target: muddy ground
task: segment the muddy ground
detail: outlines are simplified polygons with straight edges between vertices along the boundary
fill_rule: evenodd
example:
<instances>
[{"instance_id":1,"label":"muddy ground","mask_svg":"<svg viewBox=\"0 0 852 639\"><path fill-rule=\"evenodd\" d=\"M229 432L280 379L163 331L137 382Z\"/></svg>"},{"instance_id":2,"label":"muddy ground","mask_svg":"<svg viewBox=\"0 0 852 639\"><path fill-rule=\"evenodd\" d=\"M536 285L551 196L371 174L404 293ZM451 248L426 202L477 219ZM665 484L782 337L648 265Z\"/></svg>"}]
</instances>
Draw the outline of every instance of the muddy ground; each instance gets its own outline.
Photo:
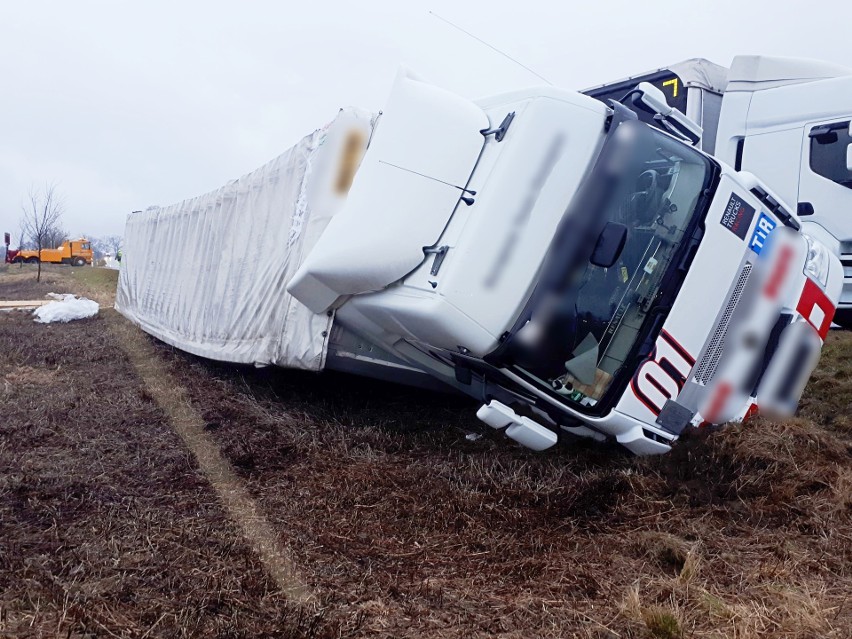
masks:
<instances>
[{"instance_id":1,"label":"muddy ground","mask_svg":"<svg viewBox=\"0 0 852 639\"><path fill-rule=\"evenodd\" d=\"M536 455L480 428L470 401L346 376L224 366L183 354L142 334L107 307L98 317L65 325L38 325L24 312L0 313L0 637L573 637L851 637L852 618L852 334L834 331L796 419L782 422L759 421L690 438L665 457L637 460L609 447L582 445ZM34 269L0 268L0 299L32 299L51 291L88 293L110 306L115 272L47 266L43 285L35 285Z\"/></svg>"}]
</instances>

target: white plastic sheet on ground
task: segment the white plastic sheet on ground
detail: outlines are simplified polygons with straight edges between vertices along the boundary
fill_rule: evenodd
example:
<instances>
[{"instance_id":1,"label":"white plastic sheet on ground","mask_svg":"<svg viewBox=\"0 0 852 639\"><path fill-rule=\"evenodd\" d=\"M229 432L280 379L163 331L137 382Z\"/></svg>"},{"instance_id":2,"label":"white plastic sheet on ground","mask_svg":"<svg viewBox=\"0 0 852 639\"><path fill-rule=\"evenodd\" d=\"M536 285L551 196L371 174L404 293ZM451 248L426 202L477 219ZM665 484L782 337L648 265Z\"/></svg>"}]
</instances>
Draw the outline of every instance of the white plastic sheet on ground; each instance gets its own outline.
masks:
<instances>
[{"instance_id":1,"label":"white plastic sheet on ground","mask_svg":"<svg viewBox=\"0 0 852 639\"><path fill-rule=\"evenodd\" d=\"M285 291L288 282L341 204L373 128L373 115L357 109L343 109L332 123L308 136L266 165L212 192L174 205L131 214L127 220L115 308L150 334L185 351L220 361L320 370L324 367L332 316L313 313Z\"/></svg>"},{"instance_id":2,"label":"white plastic sheet on ground","mask_svg":"<svg viewBox=\"0 0 852 639\"><path fill-rule=\"evenodd\" d=\"M57 294L51 293L47 295L55 300L37 308L33 312L36 322L41 323L66 322L95 316L99 311L99 303L86 298L78 298L72 294Z\"/></svg>"}]
</instances>

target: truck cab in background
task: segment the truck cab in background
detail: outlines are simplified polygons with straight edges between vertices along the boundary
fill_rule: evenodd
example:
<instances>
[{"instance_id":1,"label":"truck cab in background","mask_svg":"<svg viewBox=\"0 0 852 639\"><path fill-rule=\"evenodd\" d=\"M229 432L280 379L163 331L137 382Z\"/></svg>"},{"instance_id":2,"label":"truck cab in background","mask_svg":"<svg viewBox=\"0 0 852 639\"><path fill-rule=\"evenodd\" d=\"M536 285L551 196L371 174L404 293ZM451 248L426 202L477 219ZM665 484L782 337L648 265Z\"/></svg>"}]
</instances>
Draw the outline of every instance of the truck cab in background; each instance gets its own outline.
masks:
<instances>
[{"instance_id":1,"label":"truck cab in background","mask_svg":"<svg viewBox=\"0 0 852 639\"><path fill-rule=\"evenodd\" d=\"M852 145L852 69L817 61L759 56L737 56L729 69L702 59L690 60L648 73L588 89L583 92L602 100L622 96L642 81L650 82L663 91L670 105L680 110L704 129L700 147L736 169L756 174L797 214L803 231L831 249L841 260L844 270L844 284L834 321L843 326L852 329ZM778 204L773 197L765 206ZM649 124L658 125L649 117L645 117Z\"/></svg>"},{"instance_id":2,"label":"truck cab in background","mask_svg":"<svg viewBox=\"0 0 852 639\"><path fill-rule=\"evenodd\" d=\"M739 168L754 173L769 184L781 198L795 208L805 232L827 246L840 257L845 270L844 286L836 316L837 324L852 329L852 151L850 131L852 124L852 70L821 62L752 56L741 56L733 60L724 97L717 136L717 155Z\"/></svg>"}]
</instances>

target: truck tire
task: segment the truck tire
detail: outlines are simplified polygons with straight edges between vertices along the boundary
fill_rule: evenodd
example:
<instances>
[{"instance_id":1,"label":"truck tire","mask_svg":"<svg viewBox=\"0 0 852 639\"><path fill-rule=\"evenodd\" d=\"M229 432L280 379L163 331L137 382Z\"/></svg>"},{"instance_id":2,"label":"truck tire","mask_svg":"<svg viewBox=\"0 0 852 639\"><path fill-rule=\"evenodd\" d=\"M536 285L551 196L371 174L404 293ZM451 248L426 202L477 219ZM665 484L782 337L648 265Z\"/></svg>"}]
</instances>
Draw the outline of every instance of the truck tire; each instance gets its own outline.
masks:
<instances>
[{"instance_id":1,"label":"truck tire","mask_svg":"<svg viewBox=\"0 0 852 639\"><path fill-rule=\"evenodd\" d=\"M81 257L74 257L71 262L73 266L78 266L76 267L84 266L86 263L85 259Z\"/></svg>"},{"instance_id":2,"label":"truck tire","mask_svg":"<svg viewBox=\"0 0 852 639\"><path fill-rule=\"evenodd\" d=\"M35 257L30 257L25 259L25 263L31 264L35 264L39 262L39 258Z\"/></svg>"},{"instance_id":3,"label":"truck tire","mask_svg":"<svg viewBox=\"0 0 852 639\"><path fill-rule=\"evenodd\" d=\"M835 314L833 321L838 325L843 328L847 330L852 330L852 309L838 309Z\"/></svg>"}]
</instances>

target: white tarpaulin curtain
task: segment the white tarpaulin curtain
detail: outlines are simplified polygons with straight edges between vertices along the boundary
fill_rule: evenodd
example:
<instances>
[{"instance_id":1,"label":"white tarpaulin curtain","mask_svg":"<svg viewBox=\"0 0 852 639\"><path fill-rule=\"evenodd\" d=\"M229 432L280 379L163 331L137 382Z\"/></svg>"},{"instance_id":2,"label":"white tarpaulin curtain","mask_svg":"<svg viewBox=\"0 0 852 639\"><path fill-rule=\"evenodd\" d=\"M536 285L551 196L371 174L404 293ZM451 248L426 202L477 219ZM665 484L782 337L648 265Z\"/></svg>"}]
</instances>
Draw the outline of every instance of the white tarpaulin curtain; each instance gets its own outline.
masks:
<instances>
[{"instance_id":1,"label":"white tarpaulin curtain","mask_svg":"<svg viewBox=\"0 0 852 639\"><path fill-rule=\"evenodd\" d=\"M374 119L371 113L349 108L341 110L333 122L310 135L266 165L209 193L166 207L153 207L130 215L127 220L115 308L151 335L190 353L222 361L318 370L323 369L332 316L313 313L286 292L286 285L342 203L370 135Z\"/></svg>"}]
</instances>

